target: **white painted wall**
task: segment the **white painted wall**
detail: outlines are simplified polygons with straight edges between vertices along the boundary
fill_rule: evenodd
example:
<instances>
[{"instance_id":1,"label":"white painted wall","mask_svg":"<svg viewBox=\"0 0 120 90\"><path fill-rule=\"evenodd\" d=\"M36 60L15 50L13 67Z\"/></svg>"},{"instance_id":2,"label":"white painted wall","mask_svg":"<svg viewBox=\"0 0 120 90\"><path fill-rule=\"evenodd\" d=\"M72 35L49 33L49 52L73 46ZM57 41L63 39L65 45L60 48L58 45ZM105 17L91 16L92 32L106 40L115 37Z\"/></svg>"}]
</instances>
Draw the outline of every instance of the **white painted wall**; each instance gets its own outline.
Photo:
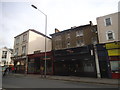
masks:
<instances>
[{"instance_id":1,"label":"white painted wall","mask_svg":"<svg viewBox=\"0 0 120 90\"><path fill-rule=\"evenodd\" d=\"M5 61L9 63L7 64L10 65L12 53L10 50L5 47L4 47L0 49L0 62L1 62L0 66L4 65L5 64L1 61ZM3 51L7 51L7 58L6 59L2 59L2 53Z\"/></svg>"},{"instance_id":2,"label":"white painted wall","mask_svg":"<svg viewBox=\"0 0 120 90\"><path fill-rule=\"evenodd\" d=\"M45 52L45 37L42 35L36 33L32 31L29 31L29 35L28 46L28 54L32 54L35 52L33 51L41 50L41 52ZM51 51L52 47L52 45L51 47L52 43L51 39L47 38L46 39L46 51Z\"/></svg>"},{"instance_id":3,"label":"white painted wall","mask_svg":"<svg viewBox=\"0 0 120 90\"><path fill-rule=\"evenodd\" d=\"M98 31L99 43L105 43L117 41L120 41L120 38L118 36L120 35L120 31L118 31L118 27L119 25L120 26L119 24L118 26L118 17L118 13L115 13L111 14L100 17L97 18L97 25ZM113 40L107 40L106 36L106 32L110 30L112 30L114 33L115 39ZM110 26L105 26L105 21L104 23L105 19L106 18L111 18L112 22L112 25ZM119 15L120 15L120 14L119 13Z\"/></svg>"}]
</instances>

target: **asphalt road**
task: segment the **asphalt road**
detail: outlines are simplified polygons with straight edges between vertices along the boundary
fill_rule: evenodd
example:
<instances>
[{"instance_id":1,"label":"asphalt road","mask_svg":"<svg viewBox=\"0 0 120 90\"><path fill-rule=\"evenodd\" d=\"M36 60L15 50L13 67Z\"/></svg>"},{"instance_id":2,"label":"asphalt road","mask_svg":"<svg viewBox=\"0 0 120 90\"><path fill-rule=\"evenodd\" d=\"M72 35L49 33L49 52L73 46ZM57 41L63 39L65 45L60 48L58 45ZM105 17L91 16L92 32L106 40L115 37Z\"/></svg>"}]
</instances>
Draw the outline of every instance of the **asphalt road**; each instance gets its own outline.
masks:
<instances>
[{"instance_id":1,"label":"asphalt road","mask_svg":"<svg viewBox=\"0 0 120 90\"><path fill-rule=\"evenodd\" d=\"M88 83L76 82L69 81L55 80L46 79L38 77L17 77L9 76L7 77L3 77L2 84L4 89L5 88L118 88L118 87L117 85L113 85L99 84Z\"/></svg>"}]
</instances>

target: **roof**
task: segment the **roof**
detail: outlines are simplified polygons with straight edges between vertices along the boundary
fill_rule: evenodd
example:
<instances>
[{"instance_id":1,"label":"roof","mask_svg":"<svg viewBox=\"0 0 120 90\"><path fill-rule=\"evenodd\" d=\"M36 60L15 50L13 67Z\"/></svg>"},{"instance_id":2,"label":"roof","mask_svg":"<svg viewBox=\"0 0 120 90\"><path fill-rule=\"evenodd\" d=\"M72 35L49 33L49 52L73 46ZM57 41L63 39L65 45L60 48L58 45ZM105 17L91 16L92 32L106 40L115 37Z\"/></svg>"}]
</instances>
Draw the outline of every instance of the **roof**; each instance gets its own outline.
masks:
<instances>
[{"instance_id":1,"label":"roof","mask_svg":"<svg viewBox=\"0 0 120 90\"><path fill-rule=\"evenodd\" d=\"M12 52L13 52L13 49L8 49Z\"/></svg>"},{"instance_id":2,"label":"roof","mask_svg":"<svg viewBox=\"0 0 120 90\"><path fill-rule=\"evenodd\" d=\"M13 49L5 47L1 48L3 49L7 49L6 50L12 53L13 51Z\"/></svg>"},{"instance_id":3,"label":"roof","mask_svg":"<svg viewBox=\"0 0 120 90\"><path fill-rule=\"evenodd\" d=\"M99 18L108 16L116 14L120 14L120 12L117 12L113 13L101 16L97 17L97 20Z\"/></svg>"},{"instance_id":4,"label":"roof","mask_svg":"<svg viewBox=\"0 0 120 90\"><path fill-rule=\"evenodd\" d=\"M30 29L14 37L15 38L27 32L31 31L41 35L50 39L51 39L51 38L47 36L40 32L33 29Z\"/></svg>"},{"instance_id":5,"label":"roof","mask_svg":"<svg viewBox=\"0 0 120 90\"><path fill-rule=\"evenodd\" d=\"M69 29L61 31L56 33L50 34L50 36L58 34L69 31L74 30L75 30L85 27L91 26L91 24L85 24L87 25L83 25L76 27L72 27ZM93 26L94 26L94 25L93 24Z\"/></svg>"}]
</instances>

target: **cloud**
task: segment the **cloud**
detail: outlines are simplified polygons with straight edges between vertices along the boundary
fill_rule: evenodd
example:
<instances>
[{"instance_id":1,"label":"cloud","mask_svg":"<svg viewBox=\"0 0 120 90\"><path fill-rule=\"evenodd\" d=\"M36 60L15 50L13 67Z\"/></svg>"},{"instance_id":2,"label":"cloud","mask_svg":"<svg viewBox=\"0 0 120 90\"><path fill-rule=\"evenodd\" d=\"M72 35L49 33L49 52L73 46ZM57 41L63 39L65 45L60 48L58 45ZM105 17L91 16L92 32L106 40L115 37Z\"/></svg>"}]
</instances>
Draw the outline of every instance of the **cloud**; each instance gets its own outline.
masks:
<instances>
[{"instance_id":1,"label":"cloud","mask_svg":"<svg viewBox=\"0 0 120 90\"><path fill-rule=\"evenodd\" d=\"M120 13L120 0L118 3L118 10Z\"/></svg>"},{"instance_id":2,"label":"cloud","mask_svg":"<svg viewBox=\"0 0 120 90\"><path fill-rule=\"evenodd\" d=\"M0 2L0 10L2 12L2 16L0 16L0 17L4 17L2 19L2 23L0 23L0 28L3 28L1 29L0 30L0 45L4 45L13 46L14 41L14 37L19 34L29 29L35 29L43 33L44 33L45 28L45 17L37 10L36 10L29 5L33 4L35 5L48 16L48 29L47 31L48 35L54 33L54 28L57 28L61 30L61 31L69 28L73 26L78 26L82 25L87 24L90 22L88 21L93 21L93 24L96 24L96 17L102 16L105 15L116 12L118 8L118 0L2 0L0 1L7 2L3 4L2 6ZM9 3L11 2L16 2L14 3ZM3 6L4 6L2 9L1 8ZM16 3L17 2L19 3ZM21 2L23 3L20 3Z\"/></svg>"}]
</instances>

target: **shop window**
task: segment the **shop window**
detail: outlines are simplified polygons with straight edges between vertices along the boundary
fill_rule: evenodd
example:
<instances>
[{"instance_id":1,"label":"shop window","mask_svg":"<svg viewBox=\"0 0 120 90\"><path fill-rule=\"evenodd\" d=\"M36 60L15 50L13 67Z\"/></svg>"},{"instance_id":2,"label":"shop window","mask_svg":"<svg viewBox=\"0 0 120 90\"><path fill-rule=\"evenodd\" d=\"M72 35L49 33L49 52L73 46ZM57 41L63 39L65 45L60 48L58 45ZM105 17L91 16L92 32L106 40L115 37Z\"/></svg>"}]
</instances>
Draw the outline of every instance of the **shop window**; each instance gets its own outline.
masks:
<instances>
[{"instance_id":1,"label":"shop window","mask_svg":"<svg viewBox=\"0 0 120 90\"><path fill-rule=\"evenodd\" d=\"M120 61L110 61L111 67L111 71L114 73L118 73L120 69Z\"/></svg>"},{"instance_id":2,"label":"shop window","mask_svg":"<svg viewBox=\"0 0 120 90\"><path fill-rule=\"evenodd\" d=\"M94 72L94 67L92 63L84 63L84 72Z\"/></svg>"}]
</instances>

